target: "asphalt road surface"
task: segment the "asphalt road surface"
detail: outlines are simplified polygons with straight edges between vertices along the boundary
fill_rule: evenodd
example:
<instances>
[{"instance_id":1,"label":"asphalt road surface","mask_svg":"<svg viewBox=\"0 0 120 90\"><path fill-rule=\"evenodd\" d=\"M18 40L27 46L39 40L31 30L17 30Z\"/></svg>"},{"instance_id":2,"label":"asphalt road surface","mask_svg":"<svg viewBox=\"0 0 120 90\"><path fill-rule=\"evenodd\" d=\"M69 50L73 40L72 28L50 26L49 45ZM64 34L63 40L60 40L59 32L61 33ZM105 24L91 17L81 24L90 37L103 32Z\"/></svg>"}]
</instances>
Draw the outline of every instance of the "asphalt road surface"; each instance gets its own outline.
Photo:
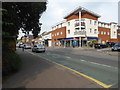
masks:
<instances>
[{"instance_id":1,"label":"asphalt road surface","mask_svg":"<svg viewBox=\"0 0 120 90\"><path fill-rule=\"evenodd\" d=\"M113 86L117 84L118 82L118 56L113 56L102 53L95 51L86 51L77 49L61 48L47 48L46 52L44 53L34 53L30 51L32 50L26 50L29 52L34 54L35 55L39 56L52 62L54 62L67 67L74 70L86 75L95 79L96 80L100 81L101 82L107 86L111 85Z\"/></svg>"},{"instance_id":2,"label":"asphalt road surface","mask_svg":"<svg viewBox=\"0 0 120 90\"><path fill-rule=\"evenodd\" d=\"M22 49L17 49L17 51L16 51L19 55L22 61L22 65L20 71L12 75L5 81L4 82L2 87L3 87L3 90L4 90L4 88L103 88L102 86L96 83L89 79L82 76L68 69L56 64L50 62L45 59L41 58L43 56L40 56L46 54L46 53L32 53L31 50L28 50L22 51ZM42 54L40 55L38 54Z\"/></svg>"}]
</instances>

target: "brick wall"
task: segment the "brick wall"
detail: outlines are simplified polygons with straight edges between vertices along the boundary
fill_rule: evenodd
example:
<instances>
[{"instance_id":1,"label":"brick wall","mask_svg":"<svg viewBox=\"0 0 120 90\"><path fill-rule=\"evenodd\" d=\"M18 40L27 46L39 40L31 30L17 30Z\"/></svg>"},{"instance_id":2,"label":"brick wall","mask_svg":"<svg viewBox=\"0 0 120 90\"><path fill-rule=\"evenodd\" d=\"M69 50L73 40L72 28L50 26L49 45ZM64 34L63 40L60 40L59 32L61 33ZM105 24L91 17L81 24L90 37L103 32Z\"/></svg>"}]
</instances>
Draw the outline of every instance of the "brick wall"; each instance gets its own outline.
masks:
<instances>
[{"instance_id":1,"label":"brick wall","mask_svg":"<svg viewBox=\"0 0 120 90\"><path fill-rule=\"evenodd\" d=\"M51 33L52 37L52 46L54 46L53 42L54 44L55 42L58 43L58 40L56 39L62 38L66 38L66 27L62 27L62 28L57 29L51 32L52 34ZM57 34L58 32L59 34L58 36ZM62 31L62 35L61 33ZM56 46L58 46L57 44ZM56 34L56 37L55 35ZM53 35L54 35L54 36L53 37Z\"/></svg>"}]
</instances>

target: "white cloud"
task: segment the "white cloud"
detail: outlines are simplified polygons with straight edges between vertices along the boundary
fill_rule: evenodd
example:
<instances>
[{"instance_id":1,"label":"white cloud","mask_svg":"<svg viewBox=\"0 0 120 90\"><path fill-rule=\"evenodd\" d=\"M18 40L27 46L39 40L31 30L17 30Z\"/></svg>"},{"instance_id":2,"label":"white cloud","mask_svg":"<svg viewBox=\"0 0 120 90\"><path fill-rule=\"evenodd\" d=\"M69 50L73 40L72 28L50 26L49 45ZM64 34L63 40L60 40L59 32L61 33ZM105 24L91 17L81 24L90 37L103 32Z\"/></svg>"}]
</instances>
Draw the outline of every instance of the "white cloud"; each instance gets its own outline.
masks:
<instances>
[{"instance_id":1,"label":"white cloud","mask_svg":"<svg viewBox=\"0 0 120 90\"><path fill-rule=\"evenodd\" d=\"M40 17L40 22L42 22L42 25L41 32L45 31L49 31L51 30L51 26L54 25L59 22L62 21L64 16L69 13L73 10L79 6L81 6L98 14L101 15L100 19L98 20L105 22L117 22L118 20L118 9L117 2L120 0L48 0L47 9L43 14L41 18Z\"/></svg>"},{"instance_id":2,"label":"white cloud","mask_svg":"<svg viewBox=\"0 0 120 90\"><path fill-rule=\"evenodd\" d=\"M117 8L118 8L117 4L118 0L48 0L48 3L46 12L42 15L41 22L43 23L41 32L45 31L49 31L51 30L51 26L57 23L58 22L62 21L64 16L79 6L81 6L98 14L101 15L100 19L99 19L100 21L109 22L117 22L118 16L118 12Z\"/></svg>"}]
</instances>

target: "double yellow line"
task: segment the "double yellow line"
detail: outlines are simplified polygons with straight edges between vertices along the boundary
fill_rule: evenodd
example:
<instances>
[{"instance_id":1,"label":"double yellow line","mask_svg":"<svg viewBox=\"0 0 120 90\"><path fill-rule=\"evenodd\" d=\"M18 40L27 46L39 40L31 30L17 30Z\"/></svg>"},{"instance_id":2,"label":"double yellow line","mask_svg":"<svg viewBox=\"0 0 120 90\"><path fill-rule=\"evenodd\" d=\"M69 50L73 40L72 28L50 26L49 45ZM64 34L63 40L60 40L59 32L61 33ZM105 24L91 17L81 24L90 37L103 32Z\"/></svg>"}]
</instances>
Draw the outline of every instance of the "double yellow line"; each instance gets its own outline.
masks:
<instances>
[{"instance_id":1,"label":"double yellow line","mask_svg":"<svg viewBox=\"0 0 120 90\"><path fill-rule=\"evenodd\" d=\"M114 85L107 85L103 83L102 82L95 79L91 77L79 72L75 70L65 66L57 63L49 60L45 58L47 60L50 62L51 62L65 68L74 72L80 75L93 81L101 86L105 88L110 88L112 86ZM26 51L31 54L35 55L37 55L33 53ZM42 58L43 58L43 57L42 56Z\"/></svg>"}]
</instances>

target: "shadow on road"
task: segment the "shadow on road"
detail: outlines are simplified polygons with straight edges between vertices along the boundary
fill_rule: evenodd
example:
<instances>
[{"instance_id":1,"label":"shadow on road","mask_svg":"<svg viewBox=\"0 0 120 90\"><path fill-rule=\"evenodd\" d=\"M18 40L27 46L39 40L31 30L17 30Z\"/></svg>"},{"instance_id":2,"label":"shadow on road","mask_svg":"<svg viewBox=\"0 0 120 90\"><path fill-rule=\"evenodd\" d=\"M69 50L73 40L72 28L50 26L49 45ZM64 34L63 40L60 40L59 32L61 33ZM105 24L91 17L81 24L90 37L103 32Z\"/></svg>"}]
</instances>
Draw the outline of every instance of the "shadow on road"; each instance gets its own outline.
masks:
<instances>
[{"instance_id":1,"label":"shadow on road","mask_svg":"<svg viewBox=\"0 0 120 90\"><path fill-rule=\"evenodd\" d=\"M46 63L46 61L43 61L45 60L39 57L33 56L35 55L29 54L29 53L25 51L23 53L23 51L19 49L15 52L17 52L21 58L22 62L22 66L19 72L16 73L3 83L3 88L14 88L18 87L23 86L29 82L33 80L37 77L37 75L49 68L53 66L53 64Z\"/></svg>"}]
</instances>

